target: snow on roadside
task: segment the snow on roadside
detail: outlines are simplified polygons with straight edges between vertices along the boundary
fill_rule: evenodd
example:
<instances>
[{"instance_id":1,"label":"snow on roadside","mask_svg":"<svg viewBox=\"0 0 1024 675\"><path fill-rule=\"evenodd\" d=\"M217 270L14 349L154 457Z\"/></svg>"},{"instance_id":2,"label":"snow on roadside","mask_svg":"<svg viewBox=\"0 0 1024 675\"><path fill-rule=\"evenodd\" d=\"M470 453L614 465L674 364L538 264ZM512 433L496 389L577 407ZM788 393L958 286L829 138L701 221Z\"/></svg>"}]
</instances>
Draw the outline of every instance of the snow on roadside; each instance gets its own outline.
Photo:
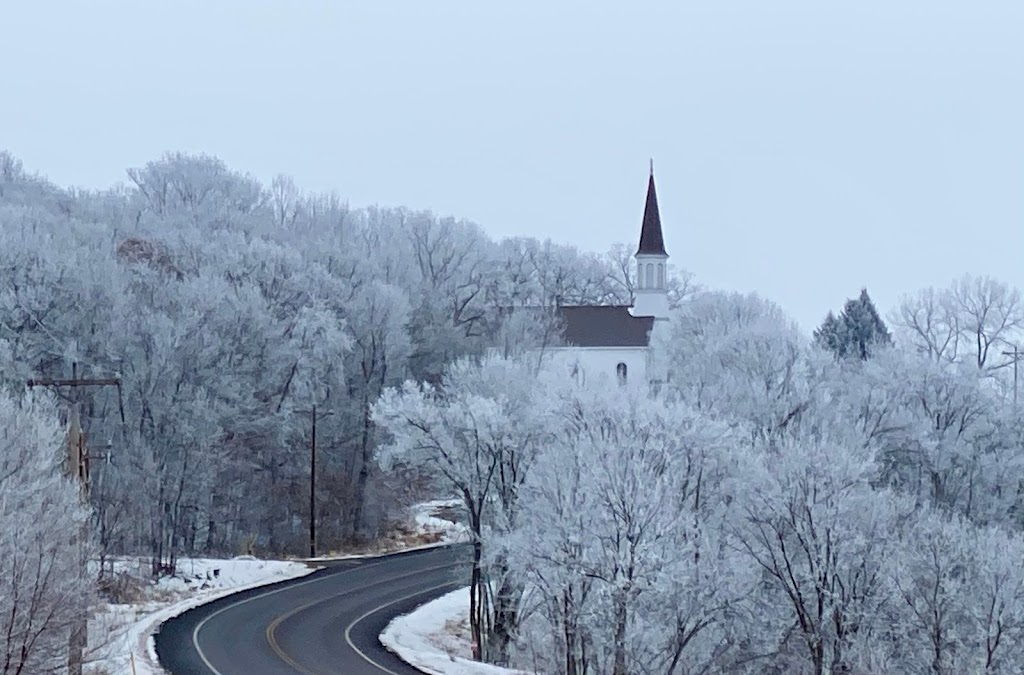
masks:
<instances>
[{"instance_id":1,"label":"snow on roadside","mask_svg":"<svg viewBox=\"0 0 1024 675\"><path fill-rule=\"evenodd\" d=\"M391 621L379 637L382 644L412 666L430 675L527 675L526 671L518 671L476 662L471 659L471 645L468 634L469 587L454 591L421 606L408 614L400 616Z\"/></svg>"},{"instance_id":2,"label":"snow on roadside","mask_svg":"<svg viewBox=\"0 0 1024 675\"><path fill-rule=\"evenodd\" d=\"M461 514L461 499L438 499L415 504L407 509L402 520L393 523L390 529L373 542L358 547L332 551L318 557L303 559L308 562L318 562L346 559L370 558L388 554L433 548L470 541L469 530Z\"/></svg>"},{"instance_id":3,"label":"snow on roadside","mask_svg":"<svg viewBox=\"0 0 1024 675\"><path fill-rule=\"evenodd\" d=\"M468 528L457 520L461 501L457 499L439 499L416 504L408 512L407 536L397 536L394 541L382 541L379 549L353 554L330 555L299 562L260 560L247 555L233 559L179 559L176 577L165 577L154 583L149 578L149 561L142 559L120 559L115 564L115 573L129 578L139 589L139 597L123 603L105 603L89 621L89 644L86 654L85 675L133 675L132 658L135 675L165 675L157 662L152 635L162 623L190 609L233 593L308 574L314 571L316 562L341 559L374 557L392 552L431 548L468 540Z\"/></svg>"},{"instance_id":4,"label":"snow on roadside","mask_svg":"<svg viewBox=\"0 0 1024 675\"><path fill-rule=\"evenodd\" d=\"M178 575L143 585L141 601L130 603L106 604L89 621L89 645L86 655L85 674L90 675L131 675L133 671L137 675L161 675L165 672L157 663L152 635L163 622L197 606L236 592L312 573L316 568L299 562L259 560L247 555L234 559L183 559L178 562ZM115 566L117 573L136 574L145 579L148 568L145 562L123 560Z\"/></svg>"},{"instance_id":5,"label":"snow on roadside","mask_svg":"<svg viewBox=\"0 0 1024 675\"><path fill-rule=\"evenodd\" d=\"M423 533L436 533L440 535L442 543L450 543L468 541L469 530L465 522L458 522L458 516L461 512L463 502L459 499L440 499L415 504L411 510L414 523L417 531Z\"/></svg>"}]
</instances>

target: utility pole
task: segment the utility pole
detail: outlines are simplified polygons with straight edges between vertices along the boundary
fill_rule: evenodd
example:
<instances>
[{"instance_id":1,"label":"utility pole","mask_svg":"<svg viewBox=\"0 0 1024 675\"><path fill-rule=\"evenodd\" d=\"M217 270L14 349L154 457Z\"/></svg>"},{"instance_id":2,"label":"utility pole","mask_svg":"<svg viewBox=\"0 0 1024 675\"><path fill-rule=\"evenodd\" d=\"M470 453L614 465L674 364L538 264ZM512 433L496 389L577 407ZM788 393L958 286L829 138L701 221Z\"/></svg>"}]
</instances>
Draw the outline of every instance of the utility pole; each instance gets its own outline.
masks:
<instances>
[{"instance_id":1,"label":"utility pole","mask_svg":"<svg viewBox=\"0 0 1024 675\"><path fill-rule=\"evenodd\" d=\"M70 388L71 403L68 420L67 460L65 464L65 471L79 480L81 498L84 503L88 500L89 480L89 464L90 456L86 450L85 435L81 427L81 418L78 397L79 389L85 387L116 386L118 393L118 401L122 425L125 419L121 383L120 378L79 378L78 373L78 363L72 362L72 379L62 379L40 378L28 380L26 384L29 389L39 386L53 387L58 390L65 387ZM87 619L83 614L78 620L72 629L69 640L68 671L71 675L82 675L83 652L86 645ZM82 573L88 568L83 547L80 562ZM83 531L81 534L83 542L87 532Z\"/></svg>"},{"instance_id":2,"label":"utility pole","mask_svg":"<svg viewBox=\"0 0 1024 675\"><path fill-rule=\"evenodd\" d=\"M310 558L316 557L316 466L317 444L317 426L318 412L315 405L309 410L295 410L294 413L311 415L312 428L311 432L309 488L309 552ZM332 416L333 412L320 413L324 416Z\"/></svg>"},{"instance_id":3,"label":"utility pole","mask_svg":"<svg viewBox=\"0 0 1024 675\"><path fill-rule=\"evenodd\" d=\"M69 453L67 469L69 473L79 479L83 497L88 497L89 481L89 466L91 457L86 449L84 432L81 428L80 413L78 405L78 390L83 387L94 387L113 386L117 388L119 409L122 425L125 421L121 378L79 378L78 373L78 363L72 362L72 379L35 378L27 380L27 387L31 389L38 386L46 386L58 389L66 387L71 389L71 407L68 418L69 432Z\"/></svg>"},{"instance_id":4,"label":"utility pole","mask_svg":"<svg viewBox=\"0 0 1024 675\"><path fill-rule=\"evenodd\" d=\"M1014 344L1012 352L1003 350L1002 355L1012 356L1013 360L1013 397L1014 407L1017 408L1018 398L1018 361L1019 359L1018 346Z\"/></svg>"}]
</instances>

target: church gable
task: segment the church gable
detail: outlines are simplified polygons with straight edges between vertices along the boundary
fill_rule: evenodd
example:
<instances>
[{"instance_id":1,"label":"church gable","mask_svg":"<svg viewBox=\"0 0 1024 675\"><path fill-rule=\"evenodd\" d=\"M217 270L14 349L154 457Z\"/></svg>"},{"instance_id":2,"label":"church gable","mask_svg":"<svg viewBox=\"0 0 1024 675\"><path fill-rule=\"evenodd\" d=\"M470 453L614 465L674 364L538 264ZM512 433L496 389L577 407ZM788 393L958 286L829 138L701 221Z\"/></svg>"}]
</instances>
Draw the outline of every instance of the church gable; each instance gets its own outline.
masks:
<instances>
[{"instance_id":1,"label":"church gable","mask_svg":"<svg viewBox=\"0 0 1024 675\"><path fill-rule=\"evenodd\" d=\"M561 306L557 310L563 329L563 336L567 346L584 347L648 347L651 331L655 320L653 316L639 317L631 315L629 306Z\"/></svg>"}]
</instances>

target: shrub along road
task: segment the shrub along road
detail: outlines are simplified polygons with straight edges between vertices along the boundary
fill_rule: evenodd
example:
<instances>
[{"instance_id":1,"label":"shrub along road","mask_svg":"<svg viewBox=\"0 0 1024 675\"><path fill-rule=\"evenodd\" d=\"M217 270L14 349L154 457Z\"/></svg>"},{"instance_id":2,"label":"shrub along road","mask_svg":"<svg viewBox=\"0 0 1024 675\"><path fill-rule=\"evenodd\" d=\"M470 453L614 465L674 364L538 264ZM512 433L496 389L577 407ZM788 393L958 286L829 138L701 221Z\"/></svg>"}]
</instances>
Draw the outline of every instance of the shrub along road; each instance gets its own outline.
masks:
<instances>
[{"instance_id":1,"label":"shrub along road","mask_svg":"<svg viewBox=\"0 0 1024 675\"><path fill-rule=\"evenodd\" d=\"M156 649L161 665L173 675L335 675L415 675L419 672L382 647L377 637L391 619L451 590L468 584L469 549L463 544L371 558L339 561L308 576L234 594L196 608L164 623L155 637Z\"/></svg>"}]
</instances>

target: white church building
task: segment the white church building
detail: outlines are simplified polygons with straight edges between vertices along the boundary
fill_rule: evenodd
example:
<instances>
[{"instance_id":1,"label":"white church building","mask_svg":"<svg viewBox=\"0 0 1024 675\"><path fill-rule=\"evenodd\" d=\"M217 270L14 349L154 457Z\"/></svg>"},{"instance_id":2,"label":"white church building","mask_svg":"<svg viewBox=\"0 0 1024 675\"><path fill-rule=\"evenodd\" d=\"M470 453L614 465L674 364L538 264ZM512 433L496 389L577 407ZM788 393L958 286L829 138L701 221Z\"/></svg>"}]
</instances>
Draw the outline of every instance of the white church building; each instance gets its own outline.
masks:
<instances>
[{"instance_id":1,"label":"white church building","mask_svg":"<svg viewBox=\"0 0 1024 675\"><path fill-rule=\"evenodd\" d=\"M563 328L564 345L545 348L553 363L566 368L572 377L590 382L603 380L625 386L648 386L664 379L653 362L650 346L652 334L667 323L669 312L668 294L666 281L668 256L665 247L652 167L649 179L638 247L635 256L637 270L633 304L610 306L561 306L556 309Z\"/></svg>"}]
</instances>

